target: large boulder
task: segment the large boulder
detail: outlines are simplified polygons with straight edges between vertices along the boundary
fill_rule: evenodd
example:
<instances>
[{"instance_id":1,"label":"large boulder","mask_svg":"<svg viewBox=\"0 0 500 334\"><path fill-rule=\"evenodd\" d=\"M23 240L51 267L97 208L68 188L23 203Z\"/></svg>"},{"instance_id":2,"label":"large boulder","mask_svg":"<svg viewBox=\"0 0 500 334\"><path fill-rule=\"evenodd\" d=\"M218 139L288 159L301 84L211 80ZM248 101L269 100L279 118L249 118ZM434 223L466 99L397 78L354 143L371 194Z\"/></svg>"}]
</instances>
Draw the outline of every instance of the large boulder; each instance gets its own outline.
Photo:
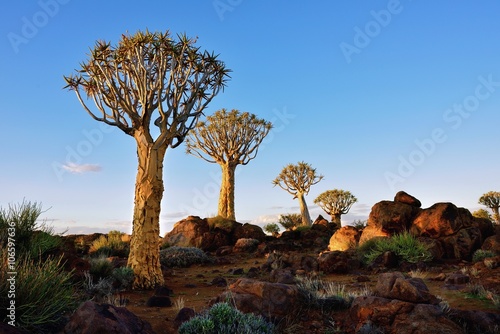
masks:
<instances>
[{"instance_id":1,"label":"large boulder","mask_svg":"<svg viewBox=\"0 0 500 334\"><path fill-rule=\"evenodd\" d=\"M252 313L264 316L264 317L274 319L282 319L295 311L295 308L300 307L298 288L294 285L283 284L279 283L272 283L245 278L241 278L229 286L228 290L223 293L213 301L214 303L229 300L233 303L237 309L244 313Z\"/></svg>"},{"instance_id":2,"label":"large boulder","mask_svg":"<svg viewBox=\"0 0 500 334\"><path fill-rule=\"evenodd\" d=\"M372 226L384 232L392 234L403 232L409 228L413 220L420 211L420 209L405 203L389 201L382 201L375 204L372 208L367 222L367 226Z\"/></svg>"},{"instance_id":3,"label":"large boulder","mask_svg":"<svg viewBox=\"0 0 500 334\"><path fill-rule=\"evenodd\" d=\"M389 299L395 299L415 303L437 303L437 298L431 294L422 279L416 278L411 278L407 279L401 272L393 272L391 273L383 273L379 275L376 287L374 293L377 296Z\"/></svg>"},{"instance_id":4,"label":"large boulder","mask_svg":"<svg viewBox=\"0 0 500 334\"><path fill-rule=\"evenodd\" d=\"M232 220L216 217L203 219L197 216L190 216L174 224L174 229L165 235L163 242L172 246L189 247L197 247L206 251L215 251L222 247L229 246L233 246L237 240L242 238L249 239L255 239L261 242L265 240L265 234L260 226L249 224L242 224Z\"/></svg>"},{"instance_id":5,"label":"large boulder","mask_svg":"<svg viewBox=\"0 0 500 334\"><path fill-rule=\"evenodd\" d=\"M349 252L339 251L330 251L321 253L318 257L319 270L326 274L333 273L342 274L347 273L352 270L357 269L362 265L356 258L354 254Z\"/></svg>"},{"instance_id":6,"label":"large boulder","mask_svg":"<svg viewBox=\"0 0 500 334\"><path fill-rule=\"evenodd\" d=\"M436 238L453 235L457 233L461 229L471 227L473 223L473 218L470 212L463 208L457 208L454 204L446 202L447 203L437 203L426 209L421 210L417 216L413 221L411 225L410 232L415 235Z\"/></svg>"},{"instance_id":7,"label":"large boulder","mask_svg":"<svg viewBox=\"0 0 500 334\"><path fill-rule=\"evenodd\" d=\"M437 305L427 304L417 304L395 299L391 299L374 296L357 297L353 302L349 312L350 318L353 324L357 324L355 329L356 333L394 333L417 334L423 333L430 334L459 334L463 333L462 328L449 319Z\"/></svg>"},{"instance_id":8,"label":"large boulder","mask_svg":"<svg viewBox=\"0 0 500 334\"><path fill-rule=\"evenodd\" d=\"M172 245L170 246L189 247L200 247L203 243L203 239L206 234L209 233L209 227L208 223L206 219L202 219L197 216L190 216L176 223L171 231L166 234L163 242Z\"/></svg>"},{"instance_id":9,"label":"large boulder","mask_svg":"<svg viewBox=\"0 0 500 334\"><path fill-rule=\"evenodd\" d=\"M470 261L474 252L481 247L482 241L481 233L479 229L475 227L469 227L471 228L460 229L456 234L449 236L443 237L438 239L441 243L444 249L444 257L452 259L461 259L465 260Z\"/></svg>"},{"instance_id":10,"label":"large boulder","mask_svg":"<svg viewBox=\"0 0 500 334\"><path fill-rule=\"evenodd\" d=\"M344 226L335 232L330 239L328 247L328 251L344 251L353 248L355 248L358 244L361 234L359 230L352 226Z\"/></svg>"},{"instance_id":11,"label":"large boulder","mask_svg":"<svg viewBox=\"0 0 500 334\"><path fill-rule=\"evenodd\" d=\"M107 304L98 304L91 301L87 301L80 306L71 317L69 321L66 325L63 332L65 334L98 334L102 333L117 334L154 334L152 327L148 322L143 321L124 307L117 307Z\"/></svg>"},{"instance_id":12,"label":"large boulder","mask_svg":"<svg viewBox=\"0 0 500 334\"><path fill-rule=\"evenodd\" d=\"M406 204L419 208L421 207L421 203L418 199L411 195L403 191L399 191L395 196L394 198L394 202L397 202Z\"/></svg>"}]
</instances>

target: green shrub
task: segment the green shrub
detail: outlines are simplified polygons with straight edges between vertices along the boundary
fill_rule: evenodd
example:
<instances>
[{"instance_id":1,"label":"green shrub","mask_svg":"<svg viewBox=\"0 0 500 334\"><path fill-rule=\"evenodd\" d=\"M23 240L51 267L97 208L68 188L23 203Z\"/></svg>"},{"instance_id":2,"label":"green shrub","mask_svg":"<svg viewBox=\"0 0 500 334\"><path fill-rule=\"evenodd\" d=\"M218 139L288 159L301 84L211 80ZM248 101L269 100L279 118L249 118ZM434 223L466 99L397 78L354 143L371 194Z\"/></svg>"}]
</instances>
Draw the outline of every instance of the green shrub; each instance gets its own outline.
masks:
<instances>
[{"instance_id":1,"label":"green shrub","mask_svg":"<svg viewBox=\"0 0 500 334\"><path fill-rule=\"evenodd\" d=\"M274 333L274 325L268 322L260 316L255 315L251 313L245 314L232 307L227 303L216 303L208 311L201 315L196 316L181 325L179 329L179 334L231 334L235 333L242 334L261 334Z\"/></svg>"},{"instance_id":2,"label":"green shrub","mask_svg":"<svg viewBox=\"0 0 500 334\"><path fill-rule=\"evenodd\" d=\"M89 271L92 276L97 279L103 278L107 278L111 276L113 271L113 267L112 263L108 260L106 256L102 255L98 257L90 259L90 269Z\"/></svg>"},{"instance_id":3,"label":"green shrub","mask_svg":"<svg viewBox=\"0 0 500 334\"><path fill-rule=\"evenodd\" d=\"M223 230L227 232L231 232L234 228L234 221L228 219L221 216L217 216L213 217L207 218L207 220L210 230L212 230L216 228Z\"/></svg>"},{"instance_id":4,"label":"green shrub","mask_svg":"<svg viewBox=\"0 0 500 334\"><path fill-rule=\"evenodd\" d=\"M379 256L388 251L394 252L401 260L412 263L416 263L422 261L427 262L432 260L432 255L425 245L416 239L414 236L407 232L403 232L403 233L395 235L389 238L375 238L374 241L366 245L362 245L357 251L365 252L364 256L367 263L373 263Z\"/></svg>"},{"instance_id":5,"label":"green shrub","mask_svg":"<svg viewBox=\"0 0 500 334\"><path fill-rule=\"evenodd\" d=\"M165 266L170 267L188 267L193 264L197 264L210 263L212 260L204 251L198 248L194 247L185 247L173 246L168 248L167 248L160 251L160 263Z\"/></svg>"},{"instance_id":6,"label":"green shrub","mask_svg":"<svg viewBox=\"0 0 500 334\"><path fill-rule=\"evenodd\" d=\"M25 254L18 257L15 268L17 273L15 279L16 325L29 331L38 333L49 332L54 332L57 327L62 324L64 313L74 310L77 306L78 300L72 286L72 273L64 271L60 258L48 258L44 261L35 261ZM0 271L0 292L1 310L0 312L2 320L6 319L6 310L9 302L8 295L10 285L7 279L10 278L6 270ZM2 261L6 260L5 256L6 252L2 251Z\"/></svg>"},{"instance_id":7,"label":"green shrub","mask_svg":"<svg viewBox=\"0 0 500 334\"><path fill-rule=\"evenodd\" d=\"M112 275L111 275L117 284L118 285L118 289L126 289L130 288L133 282L134 278L134 272L132 268L128 267L121 267L119 268L115 268L112 273Z\"/></svg>"},{"instance_id":8,"label":"green shrub","mask_svg":"<svg viewBox=\"0 0 500 334\"><path fill-rule=\"evenodd\" d=\"M472 260L474 261L472 262L477 262L482 261L487 258L494 257L496 256L496 253L492 251L488 250L485 250L479 249L474 252Z\"/></svg>"},{"instance_id":9,"label":"green shrub","mask_svg":"<svg viewBox=\"0 0 500 334\"><path fill-rule=\"evenodd\" d=\"M285 215L280 215L278 223L284 228L287 230L291 230L295 227L300 226L302 223L302 216L299 214L283 214Z\"/></svg>"},{"instance_id":10,"label":"green shrub","mask_svg":"<svg viewBox=\"0 0 500 334\"><path fill-rule=\"evenodd\" d=\"M275 223L269 223L264 226L264 231L273 235L274 236L275 236L279 233L280 229L278 225Z\"/></svg>"},{"instance_id":11,"label":"green shrub","mask_svg":"<svg viewBox=\"0 0 500 334\"><path fill-rule=\"evenodd\" d=\"M6 247L10 231L9 228L14 228L13 238L16 244L16 251L18 256L27 254L34 259L44 259L51 253L59 248L62 244L62 239L53 233L53 228L48 226L44 223L37 222L38 218L42 212L41 205L36 202L23 201L22 203L15 205L9 205L8 210L0 208L0 247Z\"/></svg>"},{"instance_id":12,"label":"green shrub","mask_svg":"<svg viewBox=\"0 0 500 334\"><path fill-rule=\"evenodd\" d=\"M124 233L117 231L111 231L106 235L102 235L97 239L93 242L89 250L90 254L99 256L101 255L112 256L127 257L129 253L129 244L121 240Z\"/></svg>"}]
</instances>

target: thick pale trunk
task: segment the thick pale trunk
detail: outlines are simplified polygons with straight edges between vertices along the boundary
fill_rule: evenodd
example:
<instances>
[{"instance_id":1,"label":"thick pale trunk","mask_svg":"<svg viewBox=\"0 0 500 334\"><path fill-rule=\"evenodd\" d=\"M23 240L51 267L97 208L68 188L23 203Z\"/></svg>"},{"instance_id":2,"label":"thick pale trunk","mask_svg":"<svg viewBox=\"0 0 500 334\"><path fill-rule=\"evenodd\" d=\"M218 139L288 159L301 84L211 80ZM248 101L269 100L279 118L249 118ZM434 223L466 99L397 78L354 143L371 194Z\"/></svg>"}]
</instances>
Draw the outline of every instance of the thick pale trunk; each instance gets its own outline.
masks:
<instances>
[{"instance_id":1,"label":"thick pale trunk","mask_svg":"<svg viewBox=\"0 0 500 334\"><path fill-rule=\"evenodd\" d=\"M500 224L500 218L499 207L494 207L492 208L491 208L493 212L493 219L495 220L496 224Z\"/></svg>"},{"instance_id":2,"label":"thick pale trunk","mask_svg":"<svg viewBox=\"0 0 500 334\"><path fill-rule=\"evenodd\" d=\"M133 224L133 228L130 246L130 253L128 259L128 266L133 269L135 276L133 287L136 289L153 289L155 286L164 284L164 279L162 274L159 256L159 221L161 206L161 201L164 189L163 182L163 161L167 147L154 149L152 143L147 143L136 135L138 145L137 150L139 164L136 181L135 192Z\"/></svg>"},{"instance_id":3,"label":"thick pale trunk","mask_svg":"<svg viewBox=\"0 0 500 334\"><path fill-rule=\"evenodd\" d=\"M218 209L218 215L228 219L235 220L235 209L234 205L235 187L235 172L236 166L228 164L221 164L222 173L222 177Z\"/></svg>"},{"instance_id":4,"label":"thick pale trunk","mask_svg":"<svg viewBox=\"0 0 500 334\"><path fill-rule=\"evenodd\" d=\"M341 225L341 214L332 214L331 217L332 223L335 223L340 229Z\"/></svg>"},{"instance_id":5,"label":"thick pale trunk","mask_svg":"<svg viewBox=\"0 0 500 334\"><path fill-rule=\"evenodd\" d=\"M302 219L302 225L307 226L311 226L312 224L310 216L307 205L305 199L304 194L302 193L298 193L297 196L299 203Z\"/></svg>"}]
</instances>

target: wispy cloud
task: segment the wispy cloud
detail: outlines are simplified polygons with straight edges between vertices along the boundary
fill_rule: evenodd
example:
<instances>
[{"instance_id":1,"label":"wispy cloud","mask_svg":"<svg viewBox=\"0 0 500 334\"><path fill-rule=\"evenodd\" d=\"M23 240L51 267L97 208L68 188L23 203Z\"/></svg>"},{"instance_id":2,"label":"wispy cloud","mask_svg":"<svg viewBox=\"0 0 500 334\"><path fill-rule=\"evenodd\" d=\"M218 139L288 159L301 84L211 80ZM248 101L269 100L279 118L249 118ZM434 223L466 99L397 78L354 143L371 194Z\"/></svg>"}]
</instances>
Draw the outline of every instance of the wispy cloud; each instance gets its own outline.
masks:
<instances>
[{"instance_id":1,"label":"wispy cloud","mask_svg":"<svg viewBox=\"0 0 500 334\"><path fill-rule=\"evenodd\" d=\"M102 170L102 166L95 164L79 164L71 163L72 162L62 165L62 168L74 174L80 174L90 172L98 172Z\"/></svg>"}]
</instances>

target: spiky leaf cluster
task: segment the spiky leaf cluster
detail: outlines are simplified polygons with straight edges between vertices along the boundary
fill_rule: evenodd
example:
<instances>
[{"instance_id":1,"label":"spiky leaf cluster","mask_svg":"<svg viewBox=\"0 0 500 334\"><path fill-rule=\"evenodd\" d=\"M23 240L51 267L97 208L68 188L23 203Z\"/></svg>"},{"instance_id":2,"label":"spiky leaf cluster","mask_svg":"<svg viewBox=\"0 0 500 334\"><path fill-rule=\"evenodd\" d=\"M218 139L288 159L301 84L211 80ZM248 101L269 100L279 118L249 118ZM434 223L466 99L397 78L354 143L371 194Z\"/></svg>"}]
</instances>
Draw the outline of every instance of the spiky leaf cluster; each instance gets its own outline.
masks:
<instances>
[{"instance_id":1,"label":"spiky leaf cluster","mask_svg":"<svg viewBox=\"0 0 500 334\"><path fill-rule=\"evenodd\" d=\"M357 202L357 198L348 191L336 189L328 190L320 194L313 202L318 205L326 212L330 215L344 214L348 213L352 205Z\"/></svg>"},{"instance_id":2,"label":"spiky leaf cluster","mask_svg":"<svg viewBox=\"0 0 500 334\"><path fill-rule=\"evenodd\" d=\"M311 165L302 161L296 164L290 164L284 167L278 176L273 181L274 186L278 185L280 187L296 197L299 193L302 194L307 195L311 186L316 184L323 179L323 175L319 175L316 173L316 169L312 168Z\"/></svg>"}]
</instances>

